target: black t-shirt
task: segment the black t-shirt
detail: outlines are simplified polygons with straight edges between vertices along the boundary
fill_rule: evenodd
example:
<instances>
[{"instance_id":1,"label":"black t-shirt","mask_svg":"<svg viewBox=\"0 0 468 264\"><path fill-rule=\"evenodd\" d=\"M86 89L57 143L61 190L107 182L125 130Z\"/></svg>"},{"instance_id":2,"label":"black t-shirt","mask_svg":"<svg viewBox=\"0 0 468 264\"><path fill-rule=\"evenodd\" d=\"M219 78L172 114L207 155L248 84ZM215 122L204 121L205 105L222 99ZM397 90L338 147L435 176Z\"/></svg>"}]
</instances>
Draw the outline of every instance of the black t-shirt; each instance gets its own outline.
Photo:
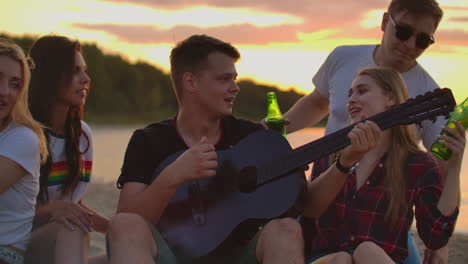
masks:
<instances>
[{"instance_id":1,"label":"black t-shirt","mask_svg":"<svg viewBox=\"0 0 468 264\"><path fill-rule=\"evenodd\" d=\"M128 144L120 176L116 184L120 189L127 182L140 182L148 185L152 182L153 173L160 163L172 154L188 148L184 141L178 133L175 126L175 119L173 119L151 124L142 129L139 129L134 132ZM222 130L222 134L218 143L214 146L217 151L227 149L236 144L250 133L263 129L263 125L249 121L236 118L232 116L227 116L221 121Z\"/></svg>"},{"instance_id":2,"label":"black t-shirt","mask_svg":"<svg viewBox=\"0 0 468 264\"><path fill-rule=\"evenodd\" d=\"M188 149L186 144L178 133L175 124L175 119L151 124L144 128L136 130L133 134L130 140L126 151L123 165L121 170L121 174L117 182L118 188L122 188L126 182L139 182L149 185L153 180L153 173L163 161L171 155L177 152ZM253 132L264 129L262 125L249 121L236 118L232 116L227 116L221 121L222 130L222 134L218 143L214 146L217 151L228 149ZM258 223L253 221L240 224L233 232L228 240L224 242L221 248L226 247L230 247L231 243L242 243L252 238L258 230Z\"/></svg>"}]
</instances>

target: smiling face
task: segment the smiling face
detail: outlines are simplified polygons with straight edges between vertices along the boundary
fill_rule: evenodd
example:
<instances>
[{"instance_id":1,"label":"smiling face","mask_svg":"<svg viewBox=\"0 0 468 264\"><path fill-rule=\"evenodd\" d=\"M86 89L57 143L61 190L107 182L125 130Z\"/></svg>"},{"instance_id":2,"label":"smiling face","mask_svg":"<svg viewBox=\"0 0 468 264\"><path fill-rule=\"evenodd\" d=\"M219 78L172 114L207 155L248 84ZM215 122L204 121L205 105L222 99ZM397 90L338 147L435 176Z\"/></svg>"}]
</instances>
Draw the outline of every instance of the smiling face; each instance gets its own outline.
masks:
<instances>
[{"instance_id":1,"label":"smiling face","mask_svg":"<svg viewBox=\"0 0 468 264\"><path fill-rule=\"evenodd\" d=\"M87 73L87 67L85 62L80 52L75 51L74 63L73 67L72 74L70 81L65 85L59 89L58 101L63 104L71 106L79 106L84 104L89 91L90 79Z\"/></svg>"},{"instance_id":2,"label":"smiling face","mask_svg":"<svg viewBox=\"0 0 468 264\"><path fill-rule=\"evenodd\" d=\"M404 72L408 70L416 64L416 60L426 49L419 48L416 44L416 39L418 35L425 34L429 36L433 36L435 29L435 20L432 16L426 15L415 15L405 11L391 15L389 13L385 13L383 18L381 27L384 33L381 45L385 59L391 65L387 65L399 70L400 72ZM396 32L398 27L411 28L414 33L406 40L400 40L397 36Z\"/></svg>"},{"instance_id":3,"label":"smiling face","mask_svg":"<svg viewBox=\"0 0 468 264\"><path fill-rule=\"evenodd\" d=\"M9 57L4 55L0 55L0 131L4 129L8 123L11 113L18 99L20 92L23 87L22 70L21 65L16 61Z\"/></svg>"},{"instance_id":4,"label":"smiling face","mask_svg":"<svg viewBox=\"0 0 468 264\"><path fill-rule=\"evenodd\" d=\"M222 116L231 115L234 102L239 91L240 90L236 82L237 74L233 58L222 53L218 52L213 52L208 56L205 68L195 75L193 86L190 96L194 96L202 110L217 116Z\"/></svg>"},{"instance_id":5,"label":"smiling face","mask_svg":"<svg viewBox=\"0 0 468 264\"><path fill-rule=\"evenodd\" d=\"M385 92L373 78L367 75L359 75L352 81L352 86L349 90L349 97L347 107L351 123L355 123L372 116L387 110L395 104L393 97L390 93Z\"/></svg>"}]
</instances>

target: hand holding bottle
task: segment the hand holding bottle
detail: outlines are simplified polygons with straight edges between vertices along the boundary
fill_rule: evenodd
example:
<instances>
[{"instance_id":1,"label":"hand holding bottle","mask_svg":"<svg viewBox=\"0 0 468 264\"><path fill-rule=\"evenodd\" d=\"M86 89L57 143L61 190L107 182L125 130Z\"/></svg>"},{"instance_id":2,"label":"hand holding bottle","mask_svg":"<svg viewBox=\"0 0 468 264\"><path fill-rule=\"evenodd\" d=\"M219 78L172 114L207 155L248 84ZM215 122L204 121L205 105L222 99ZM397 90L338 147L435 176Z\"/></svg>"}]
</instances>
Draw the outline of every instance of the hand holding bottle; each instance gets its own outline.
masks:
<instances>
[{"instance_id":1,"label":"hand holding bottle","mask_svg":"<svg viewBox=\"0 0 468 264\"><path fill-rule=\"evenodd\" d=\"M465 147L466 143L465 133L466 129L459 121L455 121L451 123L455 128L450 127L448 126L444 128L442 133L438 140L439 144L449 151L450 154L447 159L443 159L444 161L442 166L456 167L458 163L461 164L463 157Z\"/></svg>"},{"instance_id":2,"label":"hand holding bottle","mask_svg":"<svg viewBox=\"0 0 468 264\"><path fill-rule=\"evenodd\" d=\"M446 126L443 130L440 137L433 144L431 148L431 152L437 157L443 160L447 160L451 158L452 152L451 146L454 147L456 142L451 141L451 143L447 144L447 139L452 136L455 137L458 133L463 133L463 140L464 138L465 129L468 127L468 97L462 103L455 108L447 122ZM459 126L455 124L458 122ZM461 139L458 137L459 141Z\"/></svg>"}]
</instances>

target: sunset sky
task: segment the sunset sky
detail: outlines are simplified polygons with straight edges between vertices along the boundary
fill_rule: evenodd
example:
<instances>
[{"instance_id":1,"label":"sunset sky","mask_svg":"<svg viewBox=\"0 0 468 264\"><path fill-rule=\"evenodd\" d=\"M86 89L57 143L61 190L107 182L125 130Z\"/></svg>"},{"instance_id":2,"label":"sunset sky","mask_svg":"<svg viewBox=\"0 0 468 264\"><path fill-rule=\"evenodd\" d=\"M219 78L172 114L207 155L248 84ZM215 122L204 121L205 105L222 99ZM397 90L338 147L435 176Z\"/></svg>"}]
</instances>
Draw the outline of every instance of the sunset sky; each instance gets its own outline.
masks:
<instances>
[{"instance_id":1,"label":"sunset sky","mask_svg":"<svg viewBox=\"0 0 468 264\"><path fill-rule=\"evenodd\" d=\"M94 42L107 53L118 53L131 61L142 60L158 66L167 71L169 51L179 41L193 34L208 34L230 42L239 48L243 58L237 65L240 78L250 78L262 83L275 84L285 89L293 87L306 93L314 89L311 79L330 51L338 45L351 44L373 44L379 42L382 34L379 28L382 16L390 0L245 0L39 0L3 1L0 10L0 33L39 35L51 33L61 34L78 39L82 42ZM423 54L419 61L432 75L441 87L451 87L459 103L468 95L468 13L468 0L438 0L445 13L435 37L436 43Z\"/></svg>"}]
</instances>

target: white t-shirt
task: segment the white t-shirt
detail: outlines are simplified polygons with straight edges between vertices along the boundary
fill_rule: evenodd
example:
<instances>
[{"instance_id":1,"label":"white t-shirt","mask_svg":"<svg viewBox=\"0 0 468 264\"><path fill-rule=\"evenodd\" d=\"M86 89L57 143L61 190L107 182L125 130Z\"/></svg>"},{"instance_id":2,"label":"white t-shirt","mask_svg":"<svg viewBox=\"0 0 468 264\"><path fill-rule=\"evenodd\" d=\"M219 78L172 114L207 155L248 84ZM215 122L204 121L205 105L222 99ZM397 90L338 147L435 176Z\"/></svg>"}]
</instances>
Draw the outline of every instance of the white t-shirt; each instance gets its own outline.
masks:
<instances>
[{"instance_id":1,"label":"white t-shirt","mask_svg":"<svg viewBox=\"0 0 468 264\"><path fill-rule=\"evenodd\" d=\"M30 236L33 220L35 213L36 197L39 191L39 181L40 159L39 143L37 135L28 127L11 124L0 133L0 155L12 160L25 169L27 173L16 183L5 191L0 194L0 245L11 245L20 249L25 249ZM5 176L0 171L0 177Z\"/></svg>"},{"instance_id":2,"label":"white t-shirt","mask_svg":"<svg viewBox=\"0 0 468 264\"><path fill-rule=\"evenodd\" d=\"M88 140L82 135L80 138L80 150L83 154L81 162L82 162L80 180L72 194L67 197L62 197L61 192L61 188L63 183L68 174L68 166L66 162L65 142L65 138L55 135L50 135L49 146L50 154L52 161L52 166L48 178L48 188L49 200L70 200L76 202L80 201L86 192L87 184L89 183L92 169L93 152L91 131L88 125L83 121L81 121L82 129L87 136Z\"/></svg>"},{"instance_id":3,"label":"white t-shirt","mask_svg":"<svg viewBox=\"0 0 468 264\"><path fill-rule=\"evenodd\" d=\"M346 108L349 91L353 79L358 71L362 68L376 66L373 56L375 45L358 45L354 46L342 46L335 48L322 65L312 80L316 88L321 95L329 99L329 116L325 134L329 134L347 126L349 115ZM411 98L435 89L439 87L427 72L418 64L406 72L402 73L404 79L408 88L409 96ZM422 135L423 143L427 150L437 138L446 122L445 117L439 116L434 124L430 121L422 122L423 128L418 128L419 135Z\"/></svg>"}]
</instances>

